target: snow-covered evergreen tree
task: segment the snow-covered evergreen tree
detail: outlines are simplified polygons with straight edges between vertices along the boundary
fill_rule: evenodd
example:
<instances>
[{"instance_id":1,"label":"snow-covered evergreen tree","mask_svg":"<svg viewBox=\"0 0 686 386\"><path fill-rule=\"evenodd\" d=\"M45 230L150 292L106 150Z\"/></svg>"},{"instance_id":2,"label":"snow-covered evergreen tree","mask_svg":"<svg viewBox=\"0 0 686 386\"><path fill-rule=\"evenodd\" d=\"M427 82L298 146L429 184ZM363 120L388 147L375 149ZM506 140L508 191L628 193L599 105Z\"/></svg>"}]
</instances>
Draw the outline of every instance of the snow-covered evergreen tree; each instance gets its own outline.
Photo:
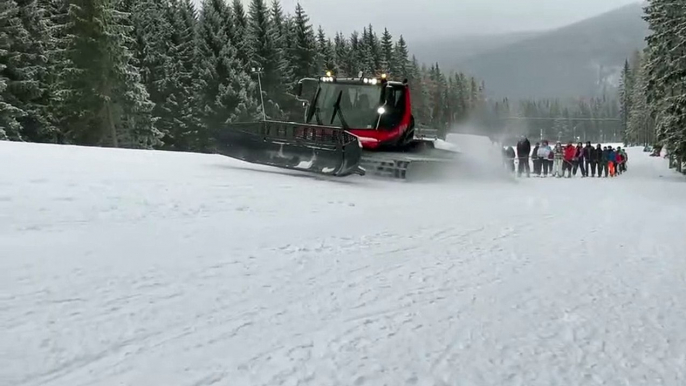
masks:
<instances>
[{"instance_id":1,"label":"snow-covered evergreen tree","mask_svg":"<svg viewBox=\"0 0 686 386\"><path fill-rule=\"evenodd\" d=\"M265 0L251 0L249 9L248 38L251 62L257 69L261 69L260 79L262 87L266 113L268 117L279 118L284 115L282 107L290 102L292 98L288 96L290 77L290 65L286 58L286 54L277 28L271 20Z\"/></svg>"},{"instance_id":2,"label":"snow-covered evergreen tree","mask_svg":"<svg viewBox=\"0 0 686 386\"><path fill-rule=\"evenodd\" d=\"M161 107L164 112L158 123L165 134L163 140L165 149L184 150L190 150L197 147L196 143L199 133L203 131L202 119L202 112L198 106L199 90L196 80L200 74L197 65L199 54L196 48L197 38L197 25L196 12L192 0L170 0L167 9L167 20L171 28L171 33L167 42L168 50L167 55L168 61L165 65L168 78L165 82L167 93L166 98Z\"/></svg>"},{"instance_id":3,"label":"snow-covered evergreen tree","mask_svg":"<svg viewBox=\"0 0 686 386\"><path fill-rule=\"evenodd\" d=\"M275 46L280 52L283 68L281 77L287 91L289 91L292 86L291 82L293 78L293 66L292 59L290 55L290 51L292 46L291 22L285 16L279 0L273 0L270 11L272 24L275 31Z\"/></svg>"},{"instance_id":4,"label":"snow-covered evergreen tree","mask_svg":"<svg viewBox=\"0 0 686 386\"><path fill-rule=\"evenodd\" d=\"M3 105L0 109L6 117L0 119L7 122L0 125L5 126L3 130L10 139L46 142L56 142L60 134L54 124L48 105L52 102L48 59L50 38L49 29L49 14L37 0L19 0L3 2L0 15L0 34L2 34L0 45L0 77L4 78L0 100Z\"/></svg>"},{"instance_id":5,"label":"snow-covered evergreen tree","mask_svg":"<svg viewBox=\"0 0 686 386\"><path fill-rule=\"evenodd\" d=\"M8 79L2 75L0 75L0 140L15 139L20 139L20 133L21 129L17 118L22 116L24 112L4 101L2 94L7 90ZM0 74L6 67L2 64L0 64Z\"/></svg>"},{"instance_id":6,"label":"snow-covered evergreen tree","mask_svg":"<svg viewBox=\"0 0 686 386\"><path fill-rule=\"evenodd\" d=\"M447 102L446 98L447 82L445 77L440 68L438 62L431 67L429 73L430 101L432 108L432 126L439 129L445 129L447 122Z\"/></svg>"},{"instance_id":7,"label":"snow-covered evergreen tree","mask_svg":"<svg viewBox=\"0 0 686 386\"><path fill-rule=\"evenodd\" d=\"M336 60L335 47L333 41L329 38L327 38L324 48L325 68L331 69L336 74L340 73L340 69Z\"/></svg>"},{"instance_id":8,"label":"snow-covered evergreen tree","mask_svg":"<svg viewBox=\"0 0 686 386\"><path fill-rule=\"evenodd\" d=\"M446 98L447 104L448 122L448 126L451 126L460 120L462 113L460 110L460 89L455 82L459 81L453 76L448 76L447 81ZM502 106L498 105L498 114L500 114Z\"/></svg>"},{"instance_id":9,"label":"snow-covered evergreen tree","mask_svg":"<svg viewBox=\"0 0 686 386\"><path fill-rule=\"evenodd\" d=\"M295 25L294 17L290 15L284 17L282 28L283 38L283 45L289 66L289 72L291 79L290 85L294 86L296 81L296 77L295 58L293 57L293 53L296 48Z\"/></svg>"},{"instance_id":10,"label":"snow-covered evergreen tree","mask_svg":"<svg viewBox=\"0 0 686 386\"><path fill-rule=\"evenodd\" d=\"M394 45L393 38L390 32L385 27L381 40L381 50L380 55L381 57L379 70L383 73L390 74L393 76L397 76L396 60L397 58L394 54Z\"/></svg>"},{"instance_id":11,"label":"snow-covered evergreen tree","mask_svg":"<svg viewBox=\"0 0 686 386\"><path fill-rule=\"evenodd\" d=\"M70 27L69 0L41 0L47 10L46 15L49 34L49 39L46 45L47 73L47 83L49 86L50 103L47 107L48 111L48 116L54 124L56 128L56 142L61 143L68 141L66 133L70 128L65 123L65 117L62 116L61 109L65 95L68 95L68 89L64 90L65 83L60 81L62 74L71 67L68 54L68 48L72 37L68 35L68 28Z\"/></svg>"},{"instance_id":12,"label":"snow-covered evergreen tree","mask_svg":"<svg viewBox=\"0 0 686 386\"><path fill-rule=\"evenodd\" d=\"M279 44L282 48L287 50L289 46L288 43L290 36L288 29L288 21L284 13L283 9L279 0L272 0L270 11L271 20L276 31L277 37L279 41Z\"/></svg>"},{"instance_id":13,"label":"snow-covered evergreen tree","mask_svg":"<svg viewBox=\"0 0 686 386\"><path fill-rule=\"evenodd\" d=\"M49 108L53 100L51 90L54 79L51 75L48 60L50 52L52 48L50 32L51 24L47 0L16 0L20 10L19 16L27 33L27 40L15 39L16 43L22 48L18 50L23 51L21 69L15 73L25 84L15 95L19 102L18 107L27 113L21 120L23 135L25 140L40 142L59 142L60 135Z\"/></svg>"},{"instance_id":14,"label":"snow-covered evergreen tree","mask_svg":"<svg viewBox=\"0 0 686 386\"><path fill-rule=\"evenodd\" d=\"M245 70L249 71L251 67L248 37L247 35L248 31L248 20L242 0L233 0L231 7L231 11L233 30L233 36L231 39L235 49L237 58L243 65Z\"/></svg>"},{"instance_id":15,"label":"snow-covered evergreen tree","mask_svg":"<svg viewBox=\"0 0 686 386\"><path fill-rule=\"evenodd\" d=\"M327 71L333 71L334 73L338 73L335 61L335 55L332 42L327 38L323 28L319 26L316 39L317 59L318 73L324 73Z\"/></svg>"},{"instance_id":16,"label":"snow-covered evergreen tree","mask_svg":"<svg viewBox=\"0 0 686 386\"><path fill-rule=\"evenodd\" d=\"M686 39L686 8L682 2L670 0L650 0L645 10L646 14L645 19L648 23L651 33L647 38L647 51L645 69L645 90L648 106L656 123L657 139L667 146L672 153L681 159L686 159L686 87L683 86L686 79L686 52L682 49L683 43Z\"/></svg>"},{"instance_id":17,"label":"snow-covered evergreen tree","mask_svg":"<svg viewBox=\"0 0 686 386\"><path fill-rule=\"evenodd\" d=\"M373 31L371 31L365 26L358 44L358 54L360 70L364 73L365 76L377 76L378 68L376 65L374 39Z\"/></svg>"},{"instance_id":18,"label":"snow-covered evergreen tree","mask_svg":"<svg viewBox=\"0 0 686 386\"><path fill-rule=\"evenodd\" d=\"M133 64L133 57L128 48L132 41L132 32L126 25L129 15L116 9L113 0L72 0L68 14L66 53L66 63L59 78L61 97L60 109L68 138L77 143L92 145L104 145L149 148L158 144L161 134L155 129L151 103L147 92L140 79L139 71Z\"/></svg>"},{"instance_id":19,"label":"snow-covered evergreen tree","mask_svg":"<svg viewBox=\"0 0 686 386\"><path fill-rule=\"evenodd\" d=\"M334 61L336 64L336 69L338 76L348 77L353 75L350 62L349 57L351 53L349 45L344 35L340 32L335 34L333 46L334 56Z\"/></svg>"},{"instance_id":20,"label":"snow-covered evergreen tree","mask_svg":"<svg viewBox=\"0 0 686 386\"><path fill-rule=\"evenodd\" d=\"M621 108L620 113L621 111L622 120L624 131L624 139L625 143L628 143L628 126L629 116L632 108L631 104L634 84L633 73L632 69L629 66L629 62L627 58L621 74L619 92Z\"/></svg>"},{"instance_id":21,"label":"snow-covered evergreen tree","mask_svg":"<svg viewBox=\"0 0 686 386\"><path fill-rule=\"evenodd\" d=\"M156 119L156 126L165 138L169 138L175 126L175 115L169 113L170 109L165 104L173 88L174 76L172 66L173 60L170 56L170 42L174 31L168 15L171 11L172 4L168 2L161 2L157 0L123 0L122 5L122 10L130 15L129 22L133 30L134 39L128 48L134 53L135 64L140 70L141 80L154 106L152 114Z\"/></svg>"},{"instance_id":22,"label":"snow-covered evergreen tree","mask_svg":"<svg viewBox=\"0 0 686 386\"><path fill-rule=\"evenodd\" d=\"M316 68L316 48L314 32L312 26L309 22L309 18L302 6L298 3L295 10L293 31L294 43L291 54L293 69L293 76L295 80L319 75Z\"/></svg>"},{"instance_id":23,"label":"snow-covered evergreen tree","mask_svg":"<svg viewBox=\"0 0 686 386\"><path fill-rule=\"evenodd\" d=\"M432 120L431 93L429 85L429 78L426 66L420 64L415 56L413 56L411 70L409 80L413 98L413 113L416 123L422 125L430 125Z\"/></svg>"},{"instance_id":24,"label":"snow-covered evergreen tree","mask_svg":"<svg viewBox=\"0 0 686 386\"><path fill-rule=\"evenodd\" d=\"M285 35L285 17L281 3L279 0L272 0L270 11L270 16L278 35L281 37Z\"/></svg>"},{"instance_id":25,"label":"snow-covered evergreen tree","mask_svg":"<svg viewBox=\"0 0 686 386\"><path fill-rule=\"evenodd\" d=\"M212 146L211 142L215 131L222 130L227 122L250 121L256 118L258 106L255 97L257 93L257 85L244 70L243 66L237 55L237 50L230 42L225 24L229 17L229 9L222 0L205 0L202 6L199 18L198 56L198 71L199 101L202 112L203 128L197 137L197 141L194 147L197 150L206 150Z\"/></svg>"},{"instance_id":26,"label":"snow-covered evergreen tree","mask_svg":"<svg viewBox=\"0 0 686 386\"><path fill-rule=\"evenodd\" d=\"M371 75L378 75L381 71L381 62L382 58L381 51L381 46L380 41L371 24L367 27L367 38L365 42L368 51L367 55L368 55L370 61L369 65L370 65L372 71Z\"/></svg>"},{"instance_id":27,"label":"snow-covered evergreen tree","mask_svg":"<svg viewBox=\"0 0 686 386\"><path fill-rule=\"evenodd\" d=\"M633 62L634 64L632 75L634 84L632 92L630 96L631 97L629 113L627 125L627 142L635 144L653 144L654 139L654 121L651 116L645 92L646 86L646 75L640 52L634 56Z\"/></svg>"},{"instance_id":28,"label":"snow-covered evergreen tree","mask_svg":"<svg viewBox=\"0 0 686 386\"><path fill-rule=\"evenodd\" d=\"M466 120L469 115L469 95L467 87L466 77L461 73L456 73L454 85L456 89L456 98L457 98L455 106L458 121Z\"/></svg>"},{"instance_id":29,"label":"snow-covered evergreen tree","mask_svg":"<svg viewBox=\"0 0 686 386\"><path fill-rule=\"evenodd\" d=\"M409 59L409 52L408 47L405 40L403 36L401 35L397 43L395 44L393 54L393 61L392 59L394 75L393 76L401 79L406 78L410 75L411 69L411 63Z\"/></svg>"},{"instance_id":30,"label":"snow-covered evergreen tree","mask_svg":"<svg viewBox=\"0 0 686 386\"><path fill-rule=\"evenodd\" d=\"M8 0L0 3L0 139L22 140L22 129L18 119L27 113L16 106L17 102L13 92L10 88L16 80L14 81L13 68L20 64L22 52L18 52L14 42L19 39L28 39L28 32L24 29L19 16L19 8L14 0Z\"/></svg>"},{"instance_id":31,"label":"snow-covered evergreen tree","mask_svg":"<svg viewBox=\"0 0 686 386\"><path fill-rule=\"evenodd\" d=\"M363 71L363 51L359 32L353 31L349 38L349 54L346 58L344 62L344 71L351 76L357 77L360 71Z\"/></svg>"}]
</instances>

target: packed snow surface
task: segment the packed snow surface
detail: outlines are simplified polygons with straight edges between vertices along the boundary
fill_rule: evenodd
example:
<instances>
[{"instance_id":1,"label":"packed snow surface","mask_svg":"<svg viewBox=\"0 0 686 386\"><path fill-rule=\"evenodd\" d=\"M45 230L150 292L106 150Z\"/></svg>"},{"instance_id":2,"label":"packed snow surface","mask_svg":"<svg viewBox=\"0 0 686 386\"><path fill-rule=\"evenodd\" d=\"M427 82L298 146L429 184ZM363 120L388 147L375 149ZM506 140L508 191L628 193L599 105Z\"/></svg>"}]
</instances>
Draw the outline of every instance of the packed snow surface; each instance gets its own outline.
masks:
<instances>
[{"instance_id":1,"label":"packed snow surface","mask_svg":"<svg viewBox=\"0 0 686 386\"><path fill-rule=\"evenodd\" d=\"M414 184L359 177L333 179L247 164L219 156L0 142L0 385L16 386L145 385L183 386L364 385L686 385L686 179L668 170L665 161L630 148L629 173L615 179L462 179Z\"/></svg>"}]
</instances>

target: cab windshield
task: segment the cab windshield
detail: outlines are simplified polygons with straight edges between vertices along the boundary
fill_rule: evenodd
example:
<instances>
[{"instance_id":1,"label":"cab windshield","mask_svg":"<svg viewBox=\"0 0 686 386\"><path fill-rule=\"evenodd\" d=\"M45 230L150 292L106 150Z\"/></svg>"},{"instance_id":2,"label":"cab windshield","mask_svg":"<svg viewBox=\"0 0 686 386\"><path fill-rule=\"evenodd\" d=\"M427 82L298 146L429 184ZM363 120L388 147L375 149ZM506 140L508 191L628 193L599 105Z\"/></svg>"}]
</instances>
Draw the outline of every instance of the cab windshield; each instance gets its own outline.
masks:
<instances>
[{"instance_id":1,"label":"cab windshield","mask_svg":"<svg viewBox=\"0 0 686 386\"><path fill-rule=\"evenodd\" d=\"M382 86L378 85L353 84L333 83L321 83L318 95L312 106L318 114L321 121L324 125L345 126L340 118L342 113L343 119L348 126L352 128L374 128L378 118L377 111L380 105ZM334 110L334 106L341 94L340 105L340 110L336 115L332 123L331 120ZM317 122L317 114L313 114L312 117L308 123Z\"/></svg>"}]
</instances>

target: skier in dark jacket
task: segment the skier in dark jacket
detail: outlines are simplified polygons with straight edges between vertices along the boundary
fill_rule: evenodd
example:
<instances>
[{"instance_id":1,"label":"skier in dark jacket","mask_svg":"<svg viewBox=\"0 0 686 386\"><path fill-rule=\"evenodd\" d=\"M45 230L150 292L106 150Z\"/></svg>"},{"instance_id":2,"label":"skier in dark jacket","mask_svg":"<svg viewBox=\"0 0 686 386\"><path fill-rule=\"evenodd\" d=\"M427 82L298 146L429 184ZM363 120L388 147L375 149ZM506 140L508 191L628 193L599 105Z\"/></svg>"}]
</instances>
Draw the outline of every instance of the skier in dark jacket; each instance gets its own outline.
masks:
<instances>
[{"instance_id":1,"label":"skier in dark jacket","mask_svg":"<svg viewBox=\"0 0 686 386\"><path fill-rule=\"evenodd\" d=\"M515 151L513 147L512 146L508 146L504 151L505 162L509 171L513 174L515 170L514 161L516 157Z\"/></svg>"},{"instance_id":2,"label":"skier in dark jacket","mask_svg":"<svg viewBox=\"0 0 686 386\"><path fill-rule=\"evenodd\" d=\"M613 146L608 146L609 153L608 151L607 156L607 166L610 172L610 177L614 177L617 176L617 152L611 147Z\"/></svg>"},{"instance_id":3,"label":"skier in dark jacket","mask_svg":"<svg viewBox=\"0 0 686 386\"><path fill-rule=\"evenodd\" d=\"M598 178L599 177L601 177L601 173L602 169L601 164L602 156L602 152L603 152L601 144L598 144L596 148L593 150L591 162L591 167L592 177L595 177L595 173L597 169Z\"/></svg>"},{"instance_id":4,"label":"skier in dark jacket","mask_svg":"<svg viewBox=\"0 0 686 386\"><path fill-rule=\"evenodd\" d=\"M583 160L585 164L585 176L587 177L589 176L589 172L591 172L591 169L593 154L595 151L589 140L583 150L584 154L583 155Z\"/></svg>"},{"instance_id":5,"label":"skier in dark jacket","mask_svg":"<svg viewBox=\"0 0 686 386\"><path fill-rule=\"evenodd\" d=\"M577 170L580 169L581 171L581 177L585 177L584 151L582 143L578 143L576 147L576 153L573 162L573 172L574 176L576 176Z\"/></svg>"},{"instance_id":6,"label":"skier in dark jacket","mask_svg":"<svg viewBox=\"0 0 686 386\"><path fill-rule=\"evenodd\" d=\"M626 166L628 158L628 157L625 150L618 146L617 153L622 156L621 157L621 161L619 164L619 172L622 173L626 171L627 170Z\"/></svg>"},{"instance_id":7,"label":"skier in dark jacket","mask_svg":"<svg viewBox=\"0 0 686 386\"><path fill-rule=\"evenodd\" d=\"M602 150L601 157L599 163L599 176L600 176L602 170L604 173L604 177L608 177L608 169L609 153L610 153L609 149L606 145Z\"/></svg>"},{"instance_id":8,"label":"skier in dark jacket","mask_svg":"<svg viewBox=\"0 0 686 386\"><path fill-rule=\"evenodd\" d=\"M525 169L528 177L530 177L530 171L529 158L531 151L531 145L528 139L524 135L517 144L517 154L519 163L518 166L518 175L520 178Z\"/></svg>"},{"instance_id":9,"label":"skier in dark jacket","mask_svg":"<svg viewBox=\"0 0 686 386\"><path fill-rule=\"evenodd\" d=\"M540 177L542 168L542 162L545 162L538 156L538 152L540 145L541 144L537 142L531 154L531 156L533 164L534 174Z\"/></svg>"}]
</instances>

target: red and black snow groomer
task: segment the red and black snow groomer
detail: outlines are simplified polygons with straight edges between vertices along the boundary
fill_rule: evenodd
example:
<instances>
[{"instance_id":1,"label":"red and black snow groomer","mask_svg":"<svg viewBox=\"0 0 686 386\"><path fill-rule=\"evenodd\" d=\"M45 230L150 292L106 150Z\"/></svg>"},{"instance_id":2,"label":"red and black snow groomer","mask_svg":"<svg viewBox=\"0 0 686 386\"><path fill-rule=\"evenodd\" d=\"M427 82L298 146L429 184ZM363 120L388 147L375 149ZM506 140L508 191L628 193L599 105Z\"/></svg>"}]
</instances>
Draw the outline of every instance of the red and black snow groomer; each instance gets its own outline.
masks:
<instances>
[{"instance_id":1,"label":"red and black snow groomer","mask_svg":"<svg viewBox=\"0 0 686 386\"><path fill-rule=\"evenodd\" d=\"M296 93L305 108L303 122L291 122L267 120L248 123L232 123L218 134L217 153L253 163L340 177L367 174L404 179L408 178L410 167L449 163L458 153L450 144L439 139L436 130L416 128L412 110L410 90L407 80L401 82L388 80L385 74L377 77L338 78L329 73L321 78L307 78L299 81Z\"/></svg>"}]
</instances>

